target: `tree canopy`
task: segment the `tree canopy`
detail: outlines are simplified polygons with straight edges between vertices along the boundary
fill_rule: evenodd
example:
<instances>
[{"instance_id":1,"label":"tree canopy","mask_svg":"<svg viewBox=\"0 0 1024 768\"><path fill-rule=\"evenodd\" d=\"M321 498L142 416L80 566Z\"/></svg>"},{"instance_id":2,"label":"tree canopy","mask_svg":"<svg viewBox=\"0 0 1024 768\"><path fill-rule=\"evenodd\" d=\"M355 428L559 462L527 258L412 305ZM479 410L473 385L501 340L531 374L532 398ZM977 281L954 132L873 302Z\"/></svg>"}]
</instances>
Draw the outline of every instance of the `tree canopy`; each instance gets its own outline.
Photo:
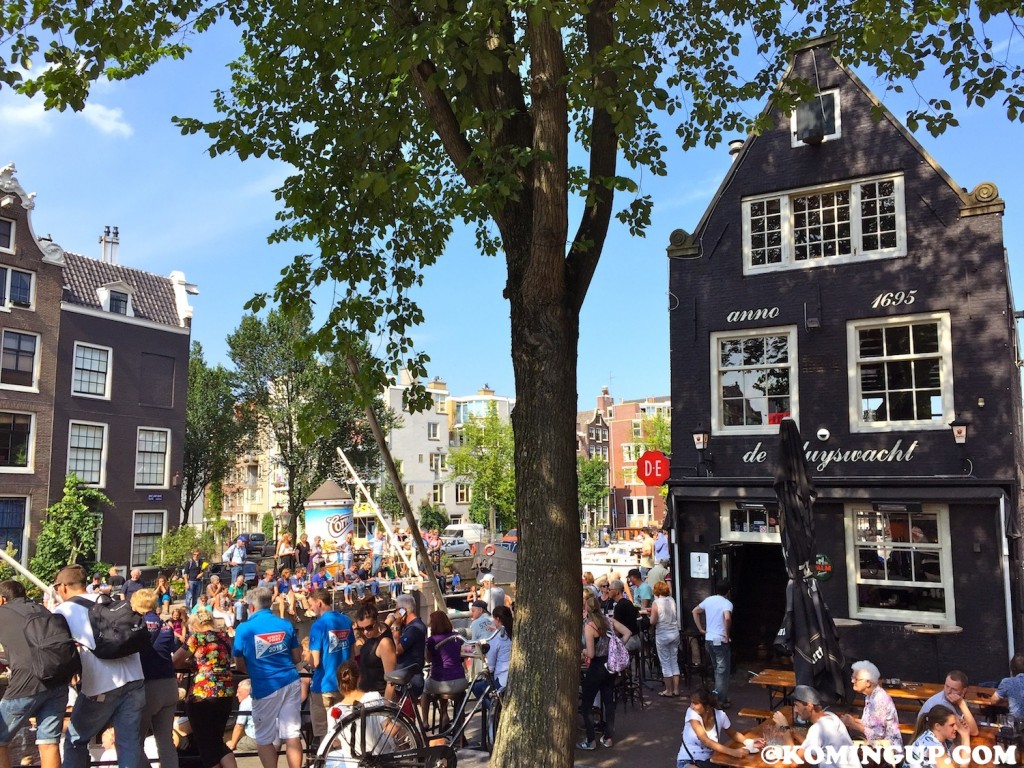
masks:
<instances>
[{"instance_id":1,"label":"tree canopy","mask_svg":"<svg viewBox=\"0 0 1024 768\"><path fill-rule=\"evenodd\" d=\"M493 511L495 529L505 531L516 525L516 509L513 429L510 423L501 419L494 402L488 404L487 415L471 419L462 426L459 446L451 449L447 461L452 480L463 482L471 487L471 496L469 509L471 522L490 526Z\"/></svg>"},{"instance_id":2,"label":"tree canopy","mask_svg":"<svg viewBox=\"0 0 1024 768\"><path fill-rule=\"evenodd\" d=\"M233 86L214 97L218 120L180 119L182 131L208 135L211 154L263 155L285 162L294 170L277 192L283 208L271 241L295 243L299 250L272 292L255 297L250 307L259 311L272 297L290 317L306 311L316 285L334 284L336 300L307 341L321 351L349 355L371 338L383 342L383 359L362 367L357 391L368 401L401 366L425 380L426 354L414 347L410 331L424 318L412 295L459 223L473 227L480 252L505 257L517 402L513 415L519 542L516 630L506 707L493 760L502 766L569 766L578 688L579 524L575 453L576 357L580 312L614 215L632 234L643 235L652 203L641 187L646 174L664 175L669 143L688 148L758 126L757 103L772 92L795 43L825 33L835 36L831 48L845 63L874 69L894 89L936 64L950 86L972 103L1000 99L1010 119L1024 118L1019 45L1001 48L989 31L999 24L1017 36L1022 7L999 0L892 2L881 0L800 0L786 4L749 0L528 1L368 0L348 4L315 0L174 1L5 0L0 22L0 80L29 93L42 93L49 108L81 108L94 80L140 74L161 58L185 55L189 36L222 18L239 27L244 53L232 66ZM955 121L947 92L923 101L907 118L937 133ZM811 93L810 85L789 80L772 98L784 109ZM425 389L417 388L411 406L424 405Z\"/></svg>"}]
</instances>

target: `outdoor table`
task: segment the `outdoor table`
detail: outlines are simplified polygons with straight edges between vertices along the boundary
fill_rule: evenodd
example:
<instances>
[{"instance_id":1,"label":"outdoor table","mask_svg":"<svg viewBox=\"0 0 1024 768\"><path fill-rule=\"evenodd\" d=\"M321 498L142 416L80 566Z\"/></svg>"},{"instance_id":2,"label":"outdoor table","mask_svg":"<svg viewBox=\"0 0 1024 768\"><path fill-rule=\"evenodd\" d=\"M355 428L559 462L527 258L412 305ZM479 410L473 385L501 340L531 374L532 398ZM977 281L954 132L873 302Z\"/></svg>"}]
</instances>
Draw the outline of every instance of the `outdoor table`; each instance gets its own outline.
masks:
<instances>
[{"instance_id":1,"label":"outdoor table","mask_svg":"<svg viewBox=\"0 0 1024 768\"><path fill-rule=\"evenodd\" d=\"M741 757L736 757L715 752L711 758L711 763L729 768L772 768L762 758L759 752L746 754ZM971 747L981 746L994 747L998 728L991 726L979 726L979 734L970 740ZM747 732L748 737L763 737L765 727L772 724L768 721L761 723L755 728ZM791 728L796 737L793 741L800 742L806 734L806 729L800 728ZM985 768L989 763L974 763L975 768ZM904 741L906 747L913 741L908 738ZM789 764L781 762L771 764L775 766ZM865 742L856 740L854 744L862 744Z\"/></svg>"},{"instance_id":2,"label":"outdoor table","mask_svg":"<svg viewBox=\"0 0 1024 768\"><path fill-rule=\"evenodd\" d=\"M775 710L784 703L786 698L796 686L795 673L791 670L765 669L749 681L753 684L767 688L770 708ZM922 703L943 689L943 683L902 681L898 687L887 686L884 677L881 681L883 687L893 699L913 700ZM993 702L992 698L996 689L972 685L967 688L965 696L969 706L982 709L1006 709L1006 702Z\"/></svg>"}]
</instances>

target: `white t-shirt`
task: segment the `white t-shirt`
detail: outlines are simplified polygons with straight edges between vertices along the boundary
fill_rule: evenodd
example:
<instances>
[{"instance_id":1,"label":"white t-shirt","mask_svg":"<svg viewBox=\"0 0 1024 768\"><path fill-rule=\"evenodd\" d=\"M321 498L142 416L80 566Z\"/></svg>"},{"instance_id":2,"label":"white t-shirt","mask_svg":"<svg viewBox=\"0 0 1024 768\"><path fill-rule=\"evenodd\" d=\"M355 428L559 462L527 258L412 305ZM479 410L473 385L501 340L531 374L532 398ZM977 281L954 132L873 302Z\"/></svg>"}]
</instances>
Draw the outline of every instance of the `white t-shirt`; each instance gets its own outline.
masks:
<instances>
[{"instance_id":1,"label":"white t-shirt","mask_svg":"<svg viewBox=\"0 0 1024 768\"><path fill-rule=\"evenodd\" d=\"M483 600L488 606L488 611L492 614L495 606L505 606L505 592L502 587L492 586L483 590L480 594L479 599Z\"/></svg>"},{"instance_id":2,"label":"white t-shirt","mask_svg":"<svg viewBox=\"0 0 1024 768\"><path fill-rule=\"evenodd\" d=\"M360 762L353 757L354 748L364 744L371 749L373 754L382 754L395 750L390 738L384 735L384 725L389 722L391 709L381 709L368 712L365 717L365 743L359 728L348 729L330 744L330 750L326 755L326 768L356 768ZM327 710L328 725L327 732L332 734L338 720L332 717L332 711L338 709L342 719L352 711L351 705L337 705ZM370 705L383 700L378 691L364 692L360 700L363 705ZM354 746L349 739L359 739Z\"/></svg>"},{"instance_id":3,"label":"white t-shirt","mask_svg":"<svg viewBox=\"0 0 1024 768\"><path fill-rule=\"evenodd\" d=\"M705 745L698 737L692 725L692 721L701 721L701 717L693 708L688 708L684 717L684 727L682 733L682 743L676 759L680 761L701 760L709 760L713 754L713 750ZM721 735L732 725L725 711L715 710L715 716L716 724L706 731L710 738L721 743Z\"/></svg>"},{"instance_id":4,"label":"white t-shirt","mask_svg":"<svg viewBox=\"0 0 1024 768\"><path fill-rule=\"evenodd\" d=\"M96 658L91 650L96 644L88 614L88 608L69 599L55 607L53 611L66 617L72 636L78 644L83 668L81 693L87 696L97 696L121 687L131 682L144 679L140 658L138 653L119 659L107 660ZM95 602L99 595L84 594L79 597Z\"/></svg>"},{"instance_id":5,"label":"white t-shirt","mask_svg":"<svg viewBox=\"0 0 1024 768\"><path fill-rule=\"evenodd\" d=\"M807 735L802 745L805 749L812 747L821 749L827 745L835 747L852 746L853 742L846 727L836 715L830 712L825 712L808 730ZM849 762L840 764L825 760L825 754L817 766L829 768L860 768L859 764L851 758Z\"/></svg>"},{"instance_id":6,"label":"white t-shirt","mask_svg":"<svg viewBox=\"0 0 1024 768\"><path fill-rule=\"evenodd\" d=\"M733 611L733 604L726 597L716 594L704 599L699 605L705 614L706 641L722 642L727 641L724 613Z\"/></svg>"}]
</instances>

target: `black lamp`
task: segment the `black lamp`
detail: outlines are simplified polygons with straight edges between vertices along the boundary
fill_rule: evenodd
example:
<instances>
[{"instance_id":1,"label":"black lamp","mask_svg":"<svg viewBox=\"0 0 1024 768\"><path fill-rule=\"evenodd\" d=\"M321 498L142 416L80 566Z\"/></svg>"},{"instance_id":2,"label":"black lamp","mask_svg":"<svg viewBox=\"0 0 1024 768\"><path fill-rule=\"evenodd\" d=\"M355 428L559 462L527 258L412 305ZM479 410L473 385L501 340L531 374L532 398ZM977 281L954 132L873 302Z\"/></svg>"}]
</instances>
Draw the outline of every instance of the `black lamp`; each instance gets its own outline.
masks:
<instances>
[{"instance_id":1,"label":"black lamp","mask_svg":"<svg viewBox=\"0 0 1024 768\"><path fill-rule=\"evenodd\" d=\"M705 476L711 477L711 468L713 464L713 459L708 449L710 436L708 431L702 425L692 432L694 445L699 457L697 468L698 477L700 474L700 469L703 465L705 472Z\"/></svg>"},{"instance_id":2,"label":"black lamp","mask_svg":"<svg viewBox=\"0 0 1024 768\"><path fill-rule=\"evenodd\" d=\"M968 423L958 417L949 424L955 442L960 448L962 467L963 472L968 475L973 475L973 463L967 455L966 447L968 432Z\"/></svg>"}]
</instances>

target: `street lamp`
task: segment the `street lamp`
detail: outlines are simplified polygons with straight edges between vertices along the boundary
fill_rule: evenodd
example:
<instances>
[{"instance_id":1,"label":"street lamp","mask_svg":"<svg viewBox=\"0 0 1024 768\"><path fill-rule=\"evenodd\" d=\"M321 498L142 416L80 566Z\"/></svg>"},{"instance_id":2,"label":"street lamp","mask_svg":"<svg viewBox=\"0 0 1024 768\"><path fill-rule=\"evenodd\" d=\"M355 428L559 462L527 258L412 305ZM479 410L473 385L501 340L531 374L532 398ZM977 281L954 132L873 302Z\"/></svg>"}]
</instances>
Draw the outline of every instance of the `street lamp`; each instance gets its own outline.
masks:
<instances>
[{"instance_id":1,"label":"street lamp","mask_svg":"<svg viewBox=\"0 0 1024 768\"><path fill-rule=\"evenodd\" d=\"M713 460L712 456L708 449L710 434L702 425L692 432L693 441L699 457L696 469L699 477L701 465L705 470L706 476L710 477Z\"/></svg>"}]
</instances>

